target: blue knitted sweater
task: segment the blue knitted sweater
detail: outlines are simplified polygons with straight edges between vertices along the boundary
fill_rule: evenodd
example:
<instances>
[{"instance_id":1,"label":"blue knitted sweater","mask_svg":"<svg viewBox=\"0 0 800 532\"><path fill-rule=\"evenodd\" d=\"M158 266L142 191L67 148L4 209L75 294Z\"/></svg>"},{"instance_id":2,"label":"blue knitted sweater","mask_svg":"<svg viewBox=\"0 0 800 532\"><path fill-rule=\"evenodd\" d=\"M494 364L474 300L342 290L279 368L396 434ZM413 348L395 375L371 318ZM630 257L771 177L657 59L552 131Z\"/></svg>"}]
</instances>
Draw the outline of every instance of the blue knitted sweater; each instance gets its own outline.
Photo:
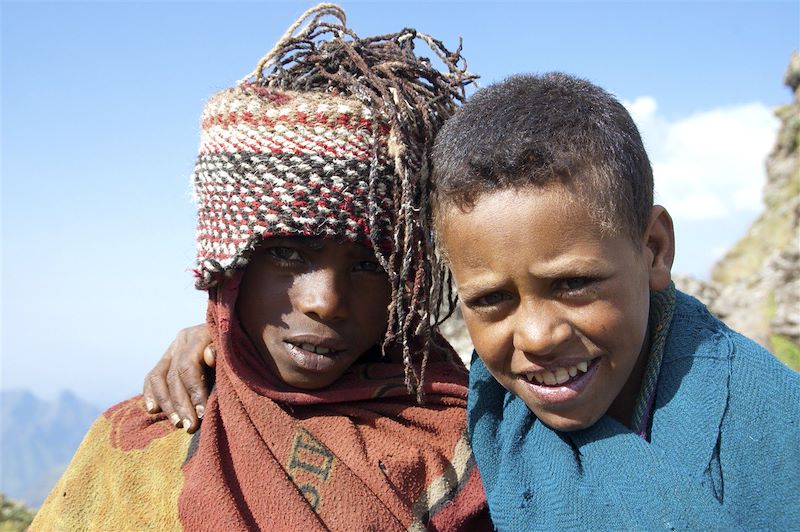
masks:
<instances>
[{"instance_id":1,"label":"blue knitted sweater","mask_svg":"<svg viewBox=\"0 0 800 532\"><path fill-rule=\"evenodd\" d=\"M694 298L678 292L658 378L649 442L606 415L588 429L566 433L552 430L537 420L522 401L499 385L476 357L471 368L468 418L474 450L495 526L500 530L589 529L800 529L800 375L788 368L754 342L728 329Z\"/></svg>"}]
</instances>

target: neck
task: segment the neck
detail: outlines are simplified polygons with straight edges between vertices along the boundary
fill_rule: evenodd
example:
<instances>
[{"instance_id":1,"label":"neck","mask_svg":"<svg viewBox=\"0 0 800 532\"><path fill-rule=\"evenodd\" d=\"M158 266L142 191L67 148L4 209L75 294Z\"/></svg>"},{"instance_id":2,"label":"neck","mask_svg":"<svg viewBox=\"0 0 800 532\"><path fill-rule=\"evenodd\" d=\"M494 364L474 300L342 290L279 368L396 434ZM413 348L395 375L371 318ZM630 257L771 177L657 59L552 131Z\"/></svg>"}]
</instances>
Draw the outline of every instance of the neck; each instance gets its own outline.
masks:
<instances>
[{"instance_id":1,"label":"neck","mask_svg":"<svg viewBox=\"0 0 800 532\"><path fill-rule=\"evenodd\" d=\"M619 422L628 427L633 429L632 422L633 414L637 399L641 391L641 384L647 365L647 361L650 355L650 346L651 344L649 332L650 328L648 325L648 334L635 364L627 381L614 401L609 408L607 414Z\"/></svg>"}]
</instances>

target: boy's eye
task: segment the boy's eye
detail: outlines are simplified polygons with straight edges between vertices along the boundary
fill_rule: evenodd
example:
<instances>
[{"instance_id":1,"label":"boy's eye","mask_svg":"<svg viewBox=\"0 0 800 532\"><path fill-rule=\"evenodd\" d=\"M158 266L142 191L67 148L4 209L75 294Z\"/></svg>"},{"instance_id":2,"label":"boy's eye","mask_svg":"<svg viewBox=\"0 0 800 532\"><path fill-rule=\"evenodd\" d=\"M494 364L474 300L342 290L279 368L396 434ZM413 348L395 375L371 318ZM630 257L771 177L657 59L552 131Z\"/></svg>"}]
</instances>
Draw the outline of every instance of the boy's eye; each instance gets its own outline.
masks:
<instances>
[{"instance_id":1,"label":"boy's eye","mask_svg":"<svg viewBox=\"0 0 800 532\"><path fill-rule=\"evenodd\" d=\"M267 252L273 257L283 261L296 262L302 262L303 258L295 249L287 247L276 246L268 249Z\"/></svg>"},{"instance_id":2,"label":"boy's eye","mask_svg":"<svg viewBox=\"0 0 800 532\"><path fill-rule=\"evenodd\" d=\"M367 260L358 262L354 269L357 271L364 271L370 273L384 273L384 270L378 261Z\"/></svg>"},{"instance_id":3,"label":"boy's eye","mask_svg":"<svg viewBox=\"0 0 800 532\"><path fill-rule=\"evenodd\" d=\"M569 292L578 292L586 288L593 283L595 279L588 277L574 277L570 278L566 278L559 281L559 289Z\"/></svg>"}]
</instances>

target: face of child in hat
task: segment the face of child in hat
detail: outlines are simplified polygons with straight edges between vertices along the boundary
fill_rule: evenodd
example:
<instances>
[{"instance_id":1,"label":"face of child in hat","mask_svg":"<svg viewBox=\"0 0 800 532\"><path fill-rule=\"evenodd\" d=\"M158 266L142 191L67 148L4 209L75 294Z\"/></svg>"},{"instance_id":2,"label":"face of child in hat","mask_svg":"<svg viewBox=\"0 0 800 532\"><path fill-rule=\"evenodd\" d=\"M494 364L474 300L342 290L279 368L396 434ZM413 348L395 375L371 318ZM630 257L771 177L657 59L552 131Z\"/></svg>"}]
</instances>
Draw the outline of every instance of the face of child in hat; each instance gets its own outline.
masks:
<instances>
[{"instance_id":1,"label":"face of child in hat","mask_svg":"<svg viewBox=\"0 0 800 532\"><path fill-rule=\"evenodd\" d=\"M640 248L625 234L609 236L591 216L585 204L574 200L560 185L494 191L480 196L472 209L464 211L455 206L444 207L437 225L459 292L463 314L477 352L489 371L504 387L521 398L541 421L556 430L576 430L592 425L606 412L627 424L637 394L646 356L650 288L663 289L669 284L669 268L663 264L665 248L671 245L671 225L664 209L657 206Z\"/></svg>"},{"instance_id":2,"label":"face of child in hat","mask_svg":"<svg viewBox=\"0 0 800 532\"><path fill-rule=\"evenodd\" d=\"M322 388L334 382L368 349L382 340L387 322L387 307L390 300L390 288L387 276L369 249L356 243L307 237L273 237L265 240L247 266L242 282L237 302L237 313L244 329L256 346L271 371L287 384L304 389Z\"/></svg>"}]
</instances>

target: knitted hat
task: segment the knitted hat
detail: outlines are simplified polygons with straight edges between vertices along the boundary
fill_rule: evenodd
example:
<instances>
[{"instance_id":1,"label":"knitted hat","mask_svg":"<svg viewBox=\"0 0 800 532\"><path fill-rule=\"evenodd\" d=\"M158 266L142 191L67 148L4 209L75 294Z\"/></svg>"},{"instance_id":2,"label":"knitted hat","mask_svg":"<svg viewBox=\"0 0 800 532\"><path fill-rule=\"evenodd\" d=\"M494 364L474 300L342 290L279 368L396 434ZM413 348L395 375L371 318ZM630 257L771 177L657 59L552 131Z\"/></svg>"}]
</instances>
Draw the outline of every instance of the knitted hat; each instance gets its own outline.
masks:
<instances>
[{"instance_id":1,"label":"knitted hat","mask_svg":"<svg viewBox=\"0 0 800 532\"><path fill-rule=\"evenodd\" d=\"M333 238L370 245L387 237L394 211L391 196L393 169L386 159L388 127L376 120L371 110L355 98L320 92L280 91L249 83L216 93L207 103L201 118L201 140L198 160L193 175L194 192L198 206L198 248L197 287L203 289L215 286L225 270L245 267L253 250L267 237L296 235ZM370 218L377 227L369 227Z\"/></svg>"},{"instance_id":2,"label":"knitted hat","mask_svg":"<svg viewBox=\"0 0 800 532\"><path fill-rule=\"evenodd\" d=\"M434 136L465 97L464 87L477 77L468 72L459 48L451 53L439 40L408 27L396 33L362 39L346 26L346 17L340 6L324 3L308 9L237 86L212 96L203 113L200 155L192 178L199 207L197 288L206 289L216 286L227 271L245 267L252 253L265 237L299 235L362 243L373 247L378 262L385 269L391 292L383 348L393 344L401 348L408 389L421 394L427 357L434 345L435 328L455 307L449 276L432 237L429 172ZM445 70L415 52L416 43L424 43L437 57Z\"/></svg>"}]
</instances>

